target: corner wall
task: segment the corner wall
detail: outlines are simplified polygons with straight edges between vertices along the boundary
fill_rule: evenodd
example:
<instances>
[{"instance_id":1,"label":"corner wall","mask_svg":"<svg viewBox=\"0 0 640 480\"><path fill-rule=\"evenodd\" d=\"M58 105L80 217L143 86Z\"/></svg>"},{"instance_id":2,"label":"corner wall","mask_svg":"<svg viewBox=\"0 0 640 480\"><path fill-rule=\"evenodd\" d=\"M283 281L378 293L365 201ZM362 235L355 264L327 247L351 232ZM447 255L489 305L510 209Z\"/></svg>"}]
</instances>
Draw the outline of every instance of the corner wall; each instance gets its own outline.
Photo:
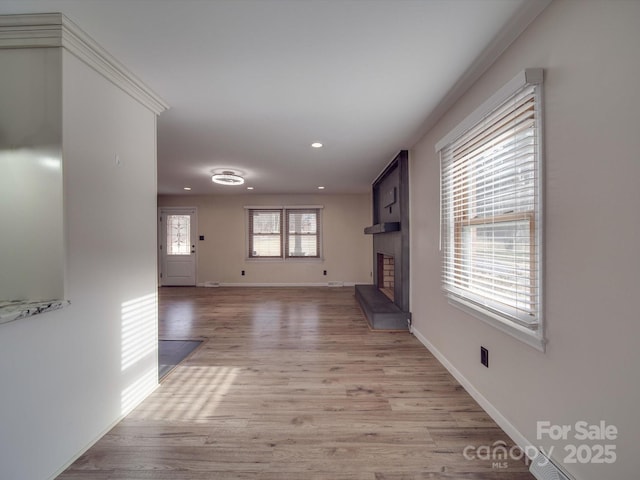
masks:
<instances>
[{"instance_id":1,"label":"corner wall","mask_svg":"<svg viewBox=\"0 0 640 480\"><path fill-rule=\"evenodd\" d=\"M155 114L64 49L59 49L62 63L62 90L55 93L62 96L63 157L66 251L65 273L66 297L72 304L63 309L0 325L0 383L2 390L0 405L0 478L15 480L41 480L55 476L157 385L156 231ZM117 167L114 159L117 152L122 163ZM50 232L41 229L38 234L46 237Z\"/></svg>"},{"instance_id":2,"label":"corner wall","mask_svg":"<svg viewBox=\"0 0 640 480\"><path fill-rule=\"evenodd\" d=\"M640 43L640 2L616 0L598 1L555 0L521 36L415 146L411 153L412 294L411 303L415 334L439 356L515 440L552 450L552 457L577 479L585 480L637 478L640 467L637 451L640 435L638 367L640 363L638 307L640 260L637 249L640 244L640 171L638 130L640 59L637 48ZM526 67L545 68L546 198L545 246L545 290L547 351L543 354L450 306L440 288L441 255L438 249L439 219L439 166L434 144L509 80ZM570 445L614 444L617 457L615 463L569 463L565 448ZM617 426L619 433L616 440L582 441L574 438L577 421ZM567 440L553 441L546 435L537 436L537 421L573 427ZM490 350L490 369L479 364L481 344Z\"/></svg>"},{"instance_id":3,"label":"corner wall","mask_svg":"<svg viewBox=\"0 0 640 480\"><path fill-rule=\"evenodd\" d=\"M332 281L349 283L371 283L372 261L371 238L362 232L371 222L371 194L351 195L276 195L232 194L228 195L204 195L158 196L159 207L195 206L198 210L198 235L204 235L206 240L197 242L197 285L203 285L209 282L240 284L318 284ZM245 206L262 206L322 205L322 235L323 259L283 261L277 260L247 260L246 244L247 232ZM327 276L322 274L327 269Z\"/></svg>"}]
</instances>

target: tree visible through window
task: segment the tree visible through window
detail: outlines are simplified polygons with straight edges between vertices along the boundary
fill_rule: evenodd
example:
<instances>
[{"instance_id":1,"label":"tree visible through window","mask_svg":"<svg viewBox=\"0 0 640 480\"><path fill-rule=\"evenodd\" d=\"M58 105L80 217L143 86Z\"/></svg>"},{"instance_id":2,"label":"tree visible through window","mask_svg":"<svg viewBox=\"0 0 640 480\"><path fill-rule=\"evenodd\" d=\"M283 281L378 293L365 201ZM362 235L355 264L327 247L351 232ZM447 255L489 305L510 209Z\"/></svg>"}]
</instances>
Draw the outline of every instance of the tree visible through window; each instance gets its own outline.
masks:
<instances>
[{"instance_id":1,"label":"tree visible through window","mask_svg":"<svg viewBox=\"0 0 640 480\"><path fill-rule=\"evenodd\" d=\"M295 210L287 209L287 216L286 257L319 257L319 217L317 209L307 210Z\"/></svg>"}]
</instances>

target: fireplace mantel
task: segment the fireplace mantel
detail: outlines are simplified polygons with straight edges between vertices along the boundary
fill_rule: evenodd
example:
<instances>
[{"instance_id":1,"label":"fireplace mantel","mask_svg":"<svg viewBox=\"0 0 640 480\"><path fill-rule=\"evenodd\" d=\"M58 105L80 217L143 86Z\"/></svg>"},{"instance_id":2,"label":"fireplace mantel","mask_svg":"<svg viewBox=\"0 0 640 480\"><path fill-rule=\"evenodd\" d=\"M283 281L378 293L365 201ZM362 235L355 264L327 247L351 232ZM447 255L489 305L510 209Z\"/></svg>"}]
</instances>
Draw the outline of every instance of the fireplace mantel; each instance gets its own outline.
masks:
<instances>
[{"instance_id":1,"label":"fireplace mantel","mask_svg":"<svg viewBox=\"0 0 640 480\"><path fill-rule=\"evenodd\" d=\"M399 231L401 230L401 226L400 222L384 222L386 223L381 223L367 227L363 230L365 234L377 234L393 232Z\"/></svg>"}]
</instances>

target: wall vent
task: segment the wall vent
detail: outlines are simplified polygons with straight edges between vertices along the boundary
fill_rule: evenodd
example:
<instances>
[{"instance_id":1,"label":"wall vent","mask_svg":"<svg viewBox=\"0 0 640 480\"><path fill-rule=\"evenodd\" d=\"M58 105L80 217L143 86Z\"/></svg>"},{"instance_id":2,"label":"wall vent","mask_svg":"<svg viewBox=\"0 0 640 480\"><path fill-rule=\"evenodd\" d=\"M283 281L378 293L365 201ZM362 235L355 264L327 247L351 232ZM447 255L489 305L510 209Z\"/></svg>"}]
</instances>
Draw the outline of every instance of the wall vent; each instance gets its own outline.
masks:
<instances>
[{"instance_id":1,"label":"wall vent","mask_svg":"<svg viewBox=\"0 0 640 480\"><path fill-rule=\"evenodd\" d=\"M329 282L328 283L328 287L342 287L344 286L344 282L336 281L331 281Z\"/></svg>"},{"instance_id":2,"label":"wall vent","mask_svg":"<svg viewBox=\"0 0 640 480\"><path fill-rule=\"evenodd\" d=\"M220 285L220 283L218 282L208 281L203 285L206 287L219 287Z\"/></svg>"},{"instance_id":3,"label":"wall vent","mask_svg":"<svg viewBox=\"0 0 640 480\"><path fill-rule=\"evenodd\" d=\"M534 475L537 480L571 480L568 476L563 473L549 458L540 451L538 451L536 456L532 458L529 470Z\"/></svg>"}]
</instances>

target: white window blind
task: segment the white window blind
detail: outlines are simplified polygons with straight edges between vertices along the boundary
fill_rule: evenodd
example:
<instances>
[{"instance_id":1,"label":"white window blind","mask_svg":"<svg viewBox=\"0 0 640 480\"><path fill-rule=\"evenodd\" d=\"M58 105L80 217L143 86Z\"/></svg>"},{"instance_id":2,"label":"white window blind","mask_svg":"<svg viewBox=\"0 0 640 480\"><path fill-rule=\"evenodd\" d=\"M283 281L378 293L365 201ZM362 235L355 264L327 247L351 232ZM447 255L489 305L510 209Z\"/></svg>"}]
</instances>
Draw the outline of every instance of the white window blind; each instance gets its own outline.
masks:
<instances>
[{"instance_id":1,"label":"white window blind","mask_svg":"<svg viewBox=\"0 0 640 480\"><path fill-rule=\"evenodd\" d=\"M287 223L286 252L286 256L290 258L297 257L317 258L320 256L319 247L319 209L286 209Z\"/></svg>"},{"instance_id":2,"label":"white window blind","mask_svg":"<svg viewBox=\"0 0 640 480\"><path fill-rule=\"evenodd\" d=\"M282 234L282 210L259 210L251 209L249 212L249 258L280 258L282 255L282 244L281 240Z\"/></svg>"},{"instance_id":3,"label":"white window blind","mask_svg":"<svg viewBox=\"0 0 640 480\"><path fill-rule=\"evenodd\" d=\"M493 100L491 107L473 122L439 148L441 159L441 199L443 270L443 287L451 299L461 301L465 306L486 313L500 321L515 324L541 337L541 274L542 270L541 237L541 85L524 83L498 103Z\"/></svg>"}]
</instances>

